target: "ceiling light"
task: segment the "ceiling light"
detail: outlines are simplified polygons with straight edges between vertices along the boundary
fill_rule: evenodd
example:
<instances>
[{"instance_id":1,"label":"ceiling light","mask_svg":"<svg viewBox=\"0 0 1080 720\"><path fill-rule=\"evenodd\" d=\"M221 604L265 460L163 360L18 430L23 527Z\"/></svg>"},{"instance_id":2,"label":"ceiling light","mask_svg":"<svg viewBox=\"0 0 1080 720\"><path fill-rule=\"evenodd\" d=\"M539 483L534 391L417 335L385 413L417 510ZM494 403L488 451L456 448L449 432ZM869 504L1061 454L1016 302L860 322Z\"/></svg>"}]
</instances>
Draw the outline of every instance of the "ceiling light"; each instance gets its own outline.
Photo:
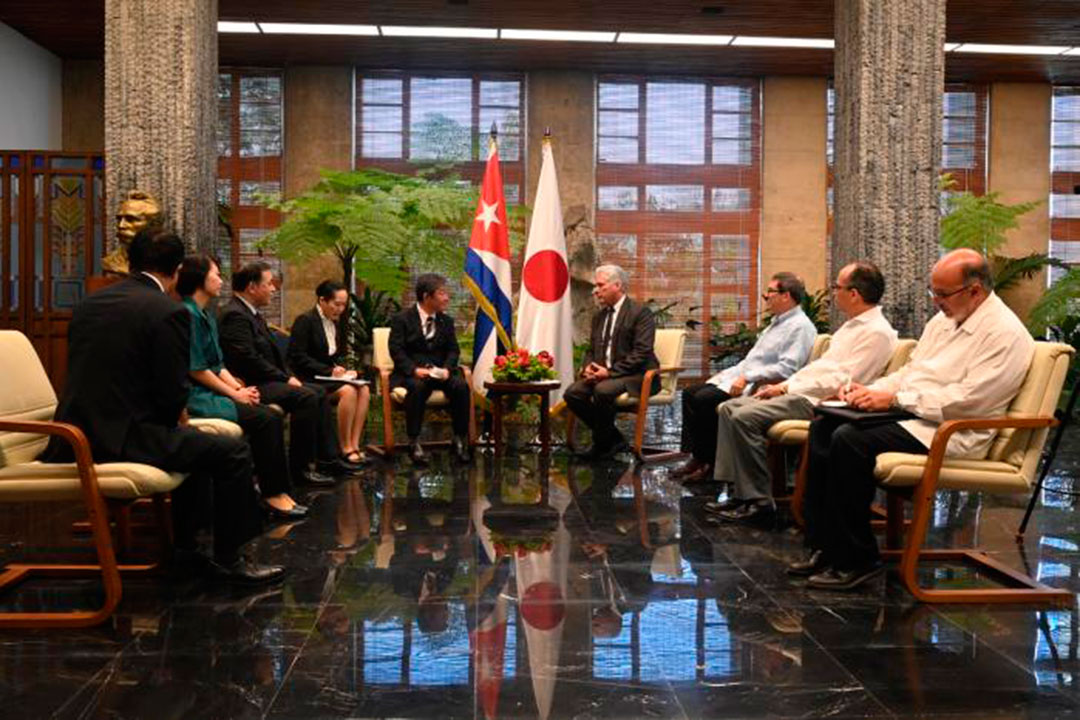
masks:
<instances>
[{"instance_id":1,"label":"ceiling light","mask_svg":"<svg viewBox=\"0 0 1080 720\"><path fill-rule=\"evenodd\" d=\"M742 36L736 36L731 44L735 46L772 47L834 49L834 41L830 39L796 38L768 37Z\"/></svg>"},{"instance_id":2,"label":"ceiling light","mask_svg":"<svg viewBox=\"0 0 1080 720\"><path fill-rule=\"evenodd\" d=\"M968 53L997 54L1049 55L1059 55L1069 50L1069 46L1014 45L963 43L955 52Z\"/></svg>"},{"instance_id":3,"label":"ceiling light","mask_svg":"<svg viewBox=\"0 0 1080 720\"><path fill-rule=\"evenodd\" d=\"M623 32L618 34L617 43L671 44L700 45L727 45L733 40L733 35L708 35L686 34L640 33L633 33Z\"/></svg>"},{"instance_id":4,"label":"ceiling light","mask_svg":"<svg viewBox=\"0 0 1080 720\"><path fill-rule=\"evenodd\" d=\"M462 27L409 26L392 26L382 25L381 30L383 36L402 37L428 37L496 39L498 35L498 30L494 28Z\"/></svg>"},{"instance_id":5,"label":"ceiling light","mask_svg":"<svg viewBox=\"0 0 1080 720\"><path fill-rule=\"evenodd\" d=\"M554 30L508 29L501 29L500 34L501 39L518 40L567 41L582 42L613 42L616 36L615 32L572 31Z\"/></svg>"},{"instance_id":6,"label":"ceiling light","mask_svg":"<svg viewBox=\"0 0 1080 720\"><path fill-rule=\"evenodd\" d=\"M377 26L373 25L329 24L301 23L270 23L260 22L259 25L264 33L273 34L335 35L348 35L375 36L379 35Z\"/></svg>"},{"instance_id":7,"label":"ceiling light","mask_svg":"<svg viewBox=\"0 0 1080 720\"><path fill-rule=\"evenodd\" d=\"M963 45L962 43L945 43L944 50L946 53L955 51Z\"/></svg>"},{"instance_id":8,"label":"ceiling light","mask_svg":"<svg viewBox=\"0 0 1080 720\"><path fill-rule=\"evenodd\" d=\"M254 22L224 21L218 21L217 26L217 31L223 33L261 33L258 25Z\"/></svg>"}]
</instances>

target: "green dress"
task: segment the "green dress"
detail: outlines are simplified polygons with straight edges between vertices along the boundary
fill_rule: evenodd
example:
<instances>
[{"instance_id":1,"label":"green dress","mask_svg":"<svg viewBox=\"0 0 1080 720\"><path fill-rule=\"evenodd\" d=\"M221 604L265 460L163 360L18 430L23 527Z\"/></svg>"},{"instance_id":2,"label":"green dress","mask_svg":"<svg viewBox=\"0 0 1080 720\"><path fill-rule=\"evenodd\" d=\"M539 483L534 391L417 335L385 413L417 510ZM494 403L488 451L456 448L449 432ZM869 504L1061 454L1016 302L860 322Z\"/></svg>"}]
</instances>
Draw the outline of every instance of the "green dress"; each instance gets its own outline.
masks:
<instances>
[{"instance_id":1,"label":"green dress","mask_svg":"<svg viewBox=\"0 0 1080 720\"><path fill-rule=\"evenodd\" d=\"M213 317L200 308L193 298L189 297L182 300L192 316L190 343L190 370L194 372L210 369L216 376L223 369L223 356L220 345L216 323ZM193 417L205 417L220 418L237 422L238 416L234 401L193 380L187 403L189 414Z\"/></svg>"}]
</instances>

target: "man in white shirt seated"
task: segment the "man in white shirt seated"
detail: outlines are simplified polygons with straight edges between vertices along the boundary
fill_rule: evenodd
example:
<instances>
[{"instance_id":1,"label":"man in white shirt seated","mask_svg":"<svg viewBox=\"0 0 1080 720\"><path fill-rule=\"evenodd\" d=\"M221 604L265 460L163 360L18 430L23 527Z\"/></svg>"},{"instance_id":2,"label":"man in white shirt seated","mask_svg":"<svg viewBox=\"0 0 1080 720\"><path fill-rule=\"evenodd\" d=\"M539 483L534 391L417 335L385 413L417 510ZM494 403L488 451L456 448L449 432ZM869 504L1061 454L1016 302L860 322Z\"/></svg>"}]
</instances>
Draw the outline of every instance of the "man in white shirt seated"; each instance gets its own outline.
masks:
<instances>
[{"instance_id":1,"label":"man in white shirt seated","mask_svg":"<svg viewBox=\"0 0 1080 720\"><path fill-rule=\"evenodd\" d=\"M723 504L706 504L709 520L739 522L763 526L770 526L776 518L766 454L768 429L776 422L787 419L810 419L818 402L836 395L849 382L865 383L877 378L886 367L897 343L897 334L883 314L878 304L885 290L885 280L878 268L871 262L855 262L841 269L832 288L835 305L847 319L832 337L828 351L783 382L760 387L752 396L732 399L719 407L715 481L734 483L732 498Z\"/></svg>"},{"instance_id":2,"label":"man in white shirt seated","mask_svg":"<svg viewBox=\"0 0 1080 720\"><path fill-rule=\"evenodd\" d=\"M898 410L912 414L913 419L849 422L827 416L814 421L811 427L807 492L804 502L809 557L788 567L791 574L809 576L808 584L815 588L845 590L854 588L884 571L871 525L870 507L877 489L873 473L877 455L886 452L926 453L940 423L953 419L1002 415L1021 386L1034 352L1034 341L1020 320L993 292L990 266L984 257L974 250L963 249L950 252L934 265L928 291L939 311L927 324L908 364L899 370L866 386L855 384L840 397L856 409L868 411ZM946 452L947 457L983 458L989 450L995 430L965 430L951 436Z\"/></svg>"},{"instance_id":3,"label":"man in white shirt seated","mask_svg":"<svg viewBox=\"0 0 1080 720\"><path fill-rule=\"evenodd\" d=\"M751 391L756 384L781 381L789 377L808 361L817 333L816 328L800 307L806 290L802 280L788 271L773 275L763 296L766 308L773 318L744 360L709 378L707 382L688 387L682 392L682 428L681 451L693 454L692 460L672 474L673 479L681 480L688 488L701 482L711 487L712 468L716 451L717 423L717 405Z\"/></svg>"}]
</instances>

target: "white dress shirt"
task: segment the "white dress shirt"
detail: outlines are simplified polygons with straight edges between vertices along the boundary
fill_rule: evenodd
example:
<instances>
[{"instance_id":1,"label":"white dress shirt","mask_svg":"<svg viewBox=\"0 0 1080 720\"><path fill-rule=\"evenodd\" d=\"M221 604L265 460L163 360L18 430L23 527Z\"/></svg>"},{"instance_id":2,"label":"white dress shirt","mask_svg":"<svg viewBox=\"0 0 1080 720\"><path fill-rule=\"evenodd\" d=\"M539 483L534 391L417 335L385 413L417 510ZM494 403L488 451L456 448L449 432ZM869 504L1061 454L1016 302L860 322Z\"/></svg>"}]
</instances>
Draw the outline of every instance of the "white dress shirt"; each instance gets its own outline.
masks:
<instances>
[{"instance_id":1,"label":"white dress shirt","mask_svg":"<svg viewBox=\"0 0 1080 720\"><path fill-rule=\"evenodd\" d=\"M239 299L249 310L252 314L257 316L259 314L257 309L239 293L234 296Z\"/></svg>"},{"instance_id":2,"label":"white dress shirt","mask_svg":"<svg viewBox=\"0 0 1080 720\"><path fill-rule=\"evenodd\" d=\"M988 297L960 326L940 312L928 322L908 364L899 370L871 384L870 389L894 392L896 405L916 415L920 419L903 421L901 425L928 448L939 425L948 419L1002 416L1024 380L1034 352L1034 341L1020 320L993 292ZM951 457L983 458L990 449L995 430L962 430L951 436L946 453Z\"/></svg>"},{"instance_id":3,"label":"white dress shirt","mask_svg":"<svg viewBox=\"0 0 1080 720\"><path fill-rule=\"evenodd\" d=\"M426 323L429 315L418 302L416 306L418 311L420 320L420 327L422 335L427 339L432 339L427 337L426 330ZM436 315L432 315L429 317L436 317ZM435 323L433 319L433 328Z\"/></svg>"},{"instance_id":4,"label":"white dress shirt","mask_svg":"<svg viewBox=\"0 0 1080 720\"><path fill-rule=\"evenodd\" d=\"M840 387L850 381L865 384L877 379L886 367L896 347L898 335L884 315L879 306L874 306L843 323L833 335L828 349L823 356L802 368L787 380L786 387L788 393L800 395L815 405L824 399L838 393Z\"/></svg>"},{"instance_id":5,"label":"white dress shirt","mask_svg":"<svg viewBox=\"0 0 1080 720\"><path fill-rule=\"evenodd\" d=\"M144 275L154 281L154 282L163 293L166 292L162 283L157 277L150 273L144 271L140 271L142 275Z\"/></svg>"},{"instance_id":6,"label":"white dress shirt","mask_svg":"<svg viewBox=\"0 0 1080 720\"><path fill-rule=\"evenodd\" d=\"M760 381L787 378L804 365L809 357L817 334L817 330L799 305L774 318L761 334L751 350L743 361L712 376L707 382L730 394L732 382L744 375L748 381L743 393L749 391L752 385Z\"/></svg>"},{"instance_id":7,"label":"white dress shirt","mask_svg":"<svg viewBox=\"0 0 1080 720\"><path fill-rule=\"evenodd\" d=\"M336 353L337 348L336 341L336 325L324 315L320 306L316 305L317 312L320 318L329 349L329 354L332 358Z\"/></svg>"},{"instance_id":8,"label":"white dress shirt","mask_svg":"<svg viewBox=\"0 0 1080 720\"><path fill-rule=\"evenodd\" d=\"M625 294L612 306L611 327L611 334L608 340L608 344L605 350L605 367L611 368L612 364L612 350L614 343L614 333L619 314L625 302L627 296ZM601 339L603 339L603 327L601 327Z\"/></svg>"}]
</instances>

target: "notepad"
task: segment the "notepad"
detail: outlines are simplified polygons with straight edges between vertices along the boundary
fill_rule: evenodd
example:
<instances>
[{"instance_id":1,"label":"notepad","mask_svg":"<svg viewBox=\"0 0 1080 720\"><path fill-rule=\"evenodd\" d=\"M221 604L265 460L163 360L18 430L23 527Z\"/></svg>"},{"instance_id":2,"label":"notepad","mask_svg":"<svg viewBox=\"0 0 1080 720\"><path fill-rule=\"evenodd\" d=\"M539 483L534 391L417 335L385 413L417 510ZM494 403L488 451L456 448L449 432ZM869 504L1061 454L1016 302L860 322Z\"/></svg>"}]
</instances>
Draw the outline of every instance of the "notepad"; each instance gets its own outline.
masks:
<instances>
[{"instance_id":1,"label":"notepad","mask_svg":"<svg viewBox=\"0 0 1080 720\"><path fill-rule=\"evenodd\" d=\"M369 381L365 379L327 376L316 375L314 379L318 381L327 382L335 382L344 383L356 386L365 386L369 384Z\"/></svg>"}]
</instances>

